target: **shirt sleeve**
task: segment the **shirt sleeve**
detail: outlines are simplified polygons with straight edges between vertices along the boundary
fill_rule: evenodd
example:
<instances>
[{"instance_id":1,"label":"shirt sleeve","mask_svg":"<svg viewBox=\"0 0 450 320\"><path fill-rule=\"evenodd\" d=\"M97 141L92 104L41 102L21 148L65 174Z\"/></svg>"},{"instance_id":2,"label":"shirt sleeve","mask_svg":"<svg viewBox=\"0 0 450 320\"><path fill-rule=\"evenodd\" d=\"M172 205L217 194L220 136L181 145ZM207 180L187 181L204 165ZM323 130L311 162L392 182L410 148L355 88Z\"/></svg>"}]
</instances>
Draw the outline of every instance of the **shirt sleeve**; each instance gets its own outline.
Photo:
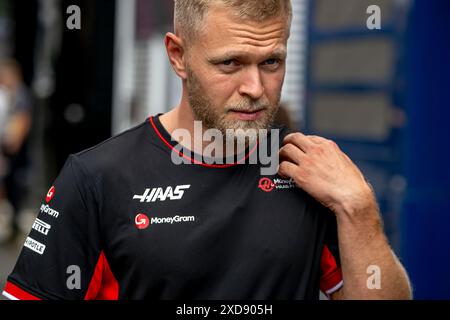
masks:
<instances>
[{"instance_id":1,"label":"shirt sleeve","mask_svg":"<svg viewBox=\"0 0 450 320\"><path fill-rule=\"evenodd\" d=\"M333 212L327 212L325 241L322 253L321 262L320 264L321 268L320 289L326 296L330 297L331 294L339 290L343 285L343 281L342 272L340 267L340 263L338 241L336 217Z\"/></svg>"},{"instance_id":2,"label":"shirt sleeve","mask_svg":"<svg viewBox=\"0 0 450 320\"><path fill-rule=\"evenodd\" d=\"M102 250L99 220L99 206L96 187L92 182L87 171L77 156L73 155L68 158L58 177L44 198L37 217L23 247L17 262L11 274L8 278L3 294L8 298L22 300L61 299L66 300L99 299L117 298L118 292L117 282L111 272L105 255Z\"/></svg>"}]
</instances>

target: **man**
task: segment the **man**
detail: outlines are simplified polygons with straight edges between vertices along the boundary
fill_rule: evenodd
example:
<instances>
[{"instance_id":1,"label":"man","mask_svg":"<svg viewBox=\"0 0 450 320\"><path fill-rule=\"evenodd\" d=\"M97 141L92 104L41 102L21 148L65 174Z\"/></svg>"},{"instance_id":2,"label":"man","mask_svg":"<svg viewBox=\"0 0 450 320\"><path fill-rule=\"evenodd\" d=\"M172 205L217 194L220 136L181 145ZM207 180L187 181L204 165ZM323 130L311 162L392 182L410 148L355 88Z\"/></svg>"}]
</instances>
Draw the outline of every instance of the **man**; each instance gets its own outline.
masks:
<instances>
[{"instance_id":1,"label":"man","mask_svg":"<svg viewBox=\"0 0 450 320\"><path fill-rule=\"evenodd\" d=\"M194 145L192 152L203 154L201 137L193 135L192 141L174 141L174 132L180 129L195 133L195 120L201 121L203 128L226 132L231 129L256 130L269 128L278 105L285 72L286 47L290 29L291 7L288 0L210 0L176 0L175 5L175 33L166 34L165 44L171 64L183 83L183 94L180 104L169 113L151 118L143 124L88 150L70 157L47 197L4 292L9 298L28 299L295 299L319 299L319 289L334 299L409 299L411 292L406 273L390 249L382 230L380 217L373 192L358 169L332 142L318 137L308 137L299 133L288 135L283 129L284 145L280 151L279 175L260 176L260 164L208 164L191 158L175 147ZM367 269L372 266L379 266L382 287L369 290ZM176 165L172 162L173 149L195 164ZM249 145L245 158L253 152Z\"/></svg>"}]
</instances>

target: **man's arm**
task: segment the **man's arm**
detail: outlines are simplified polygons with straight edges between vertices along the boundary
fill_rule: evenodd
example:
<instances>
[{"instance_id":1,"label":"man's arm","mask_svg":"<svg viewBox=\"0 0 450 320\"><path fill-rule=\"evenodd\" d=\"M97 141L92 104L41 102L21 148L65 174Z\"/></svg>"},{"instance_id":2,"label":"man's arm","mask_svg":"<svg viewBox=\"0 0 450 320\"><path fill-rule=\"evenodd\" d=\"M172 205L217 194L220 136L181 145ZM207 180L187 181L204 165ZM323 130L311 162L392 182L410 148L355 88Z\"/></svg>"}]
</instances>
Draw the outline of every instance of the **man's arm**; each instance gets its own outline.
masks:
<instances>
[{"instance_id":1,"label":"man's arm","mask_svg":"<svg viewBox=\"0 0 450 320\"><path fill-rule=\"evenodd\" d=\"M104 253L100 236L97 189L92 178L78 155L70 155L49 193L44 196L36 221L27 238L14 268L7 281L3 294L9 299L28 300L93 300L100 296L104 299L118 299L117 281L105 281L104 274L108 267L107 259Z\"/></svg>"},{"instance_id":2,"label":"man's arm","mask_svg":"<svg viewBox=\"0 0 450 320\"><path fill-rule=\"evenodd\" d=\"M341 265L344 281L344 285L341 298L350 299L411 299L411 290L407 275L403 267L391 249L384 234L378 209L372 192L367 194L368 204L367 208L355 209L355 211L349 212L344 211L337 215L338 227L338 238L340 251ZM368 279L371 275L370 271L367 273L372 265L380 271L380 288L369 289Z\"/></svg>"},{"instance_id":3,"label":"man's arm","mask_svg":"<svg viewBox=\"0 0 450 320\"><path fill-rule=\"evenodd\" d=\"M408 277L403 267L391 249L383 231L382 221L373 191L357 167L338 147L334 142L315 136L306 136L300 133L296 133L287 136L284 140L285 144L280 151L280 175L292 178L297 185L335 213L337 222L340 255L344 284L343 288L331 296L334 299L411 299L412 295ZM380 274L380 288L370 289L367 281L371 275L368 271L372 267L379 268Z\"/></svg>"}]
</instances>

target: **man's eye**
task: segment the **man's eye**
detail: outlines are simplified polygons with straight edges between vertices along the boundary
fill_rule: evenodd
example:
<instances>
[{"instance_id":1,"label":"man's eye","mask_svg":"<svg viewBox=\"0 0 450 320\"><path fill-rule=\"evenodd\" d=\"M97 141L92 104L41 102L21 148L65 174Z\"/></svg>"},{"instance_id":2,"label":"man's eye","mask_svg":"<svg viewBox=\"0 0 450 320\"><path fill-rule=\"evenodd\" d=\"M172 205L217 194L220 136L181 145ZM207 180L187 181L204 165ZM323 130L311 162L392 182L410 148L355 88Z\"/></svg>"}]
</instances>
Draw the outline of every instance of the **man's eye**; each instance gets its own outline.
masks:
<instances>
[{"instance_id":1,"label":"man's eye","mask_svg":"<svg viewBox=\"0 0 450 320\"><path fill-rule=\"evenodd\" d=\"M233 73L240 70L241 66L241 65L238 60L232 59L230 60L226 60L219 63L218 66L221 71L227 73Z\"/></svg>"},{"instance_id":2,"label":"man's eye","mask_svg":"<svg viewBox=\"0 0 450 320\"><path fill-rule=\"evenodd\" d=\"M267 60L262 64L271 66L279 64L281 62L277 59L269 59Z\"/></svg>"},{"instance_id":3,"label":"man's eye","mask_svg":"<svg viewBox=\"0 0 450 320\"><path fill-rule=\"evenodd\" d=\"M223 61L222 64L223 65L228 66L232 66L236 65L236 61L234 60L225 60L227 61Z\"/></svg>"}]
</instances>

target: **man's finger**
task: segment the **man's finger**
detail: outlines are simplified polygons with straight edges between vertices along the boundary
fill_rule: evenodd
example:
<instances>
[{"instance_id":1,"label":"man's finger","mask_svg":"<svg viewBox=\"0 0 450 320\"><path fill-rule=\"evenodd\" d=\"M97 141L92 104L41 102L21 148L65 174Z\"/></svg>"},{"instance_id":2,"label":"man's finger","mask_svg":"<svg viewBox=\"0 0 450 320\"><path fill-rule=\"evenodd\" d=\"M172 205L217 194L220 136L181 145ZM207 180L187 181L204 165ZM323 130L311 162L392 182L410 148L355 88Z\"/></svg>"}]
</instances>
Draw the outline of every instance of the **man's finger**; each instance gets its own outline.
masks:
<instances>
[{"instance_id":1,"label":"man's finger","mask_svg":"<svg viewBox=\"0 0 450 320\"><path fill-rule=\"evenodd\" d=\"M295 145L290 143L289 143L280 148L279 154L280 158L281 161L286 160L287 160L299 165L301 163L303 156L304 158L305 153Z\"/></svg>"},{"instance_id":2,"label":"man's finger","mask_svg":"<svg viewBox=\"0 0 450 320\"><path fill-rule=\"evenodd\" d=\"M315 144L308 138L308 137L303 134L299 132L287 135L284 139L284 143L286 144L290 143L296 146L306 153L307 153L308 149Z\"/></svg>"},{"instance_id":3,"label":"man's finger","mask_svg":"<svg viewBox=\"0 0 450 320\"><path fill-rule=\"evenodd\" d=\"M328 140L324 138L319 136L314 135L310 135L308 136L307 136L310 140L311 141L317 144L321 144L327 141Z\"/></svg>"},{"instance_id":4,"label":"man's finger","mask_svg":"<svg viewBox=\"0 0 450 320\"><path fill-rule=\"evenodd\" d=\"M295 164L289 161L284 161L280 163L278 171L278 174L283 177L288 178L294 178L296 170L298 170L298 166Z\"/></svg>"}]
</instances>

